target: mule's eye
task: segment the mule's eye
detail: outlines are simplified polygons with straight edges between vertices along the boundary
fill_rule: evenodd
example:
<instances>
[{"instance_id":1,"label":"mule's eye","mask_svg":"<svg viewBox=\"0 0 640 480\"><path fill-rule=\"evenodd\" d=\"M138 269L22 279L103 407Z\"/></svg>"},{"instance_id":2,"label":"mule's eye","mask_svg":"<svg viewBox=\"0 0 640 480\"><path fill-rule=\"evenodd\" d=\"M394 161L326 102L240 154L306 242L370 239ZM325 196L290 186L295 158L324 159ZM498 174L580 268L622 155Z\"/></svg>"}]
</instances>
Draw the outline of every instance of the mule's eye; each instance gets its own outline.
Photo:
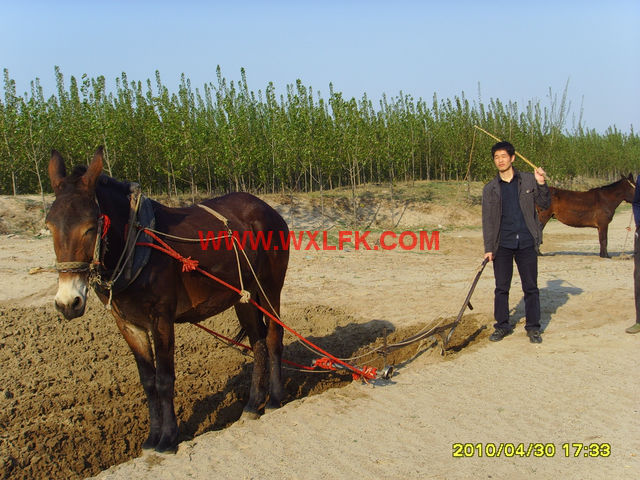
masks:
<instances>
[{"instance_id":1,"label":"mule's eye","mask_svg":"<svg viewBox=\"0 0 640 480\"><path fill-rule=\"evenodd\" d=\"M96 227L90 227L90 228L86 230L84 234L85 236L88 235L96 230Z\"/></svg>"}]
</instances>

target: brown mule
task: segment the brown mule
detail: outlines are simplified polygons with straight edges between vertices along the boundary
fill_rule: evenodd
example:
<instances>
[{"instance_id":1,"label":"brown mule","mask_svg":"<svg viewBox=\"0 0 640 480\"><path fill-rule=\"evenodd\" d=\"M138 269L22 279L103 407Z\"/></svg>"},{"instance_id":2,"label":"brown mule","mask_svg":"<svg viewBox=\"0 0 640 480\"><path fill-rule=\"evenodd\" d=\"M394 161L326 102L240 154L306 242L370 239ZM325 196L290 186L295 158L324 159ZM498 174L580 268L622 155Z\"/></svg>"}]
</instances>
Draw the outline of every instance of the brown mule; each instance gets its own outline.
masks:
<instances>
[{"instance_id":1,"label":"brown mule","mask_svg":"<svg viewBox=\"0 0 640 480\"><path fill-rule=\"evenodd\" d=\"M268 407L279 408L284 396L281 369L283 328L272 321L265 321L261 312L251 304L239 303L240 295L197 272L183 272L181 263L156 249L149 249L147 262L130 284L113 293L111 304L116 323L134 355L149 407L150 432L142 448L174 452L177 448L178 427L174 407L174 323L201 321L234 306L241 328L247 333L254 352L254 363L249 400L244 410L250 416L256 416L268 401ZM83 315L89 286L93 285L101 301L109 303L109 292L104 283L95 282L95 275L109 276L114 270L125 247L125 230L129 217L131 184L102 175L103 154L101 147L96 152L89 167L77 167L68 177L61 154L53 150L49 166L50 179L56 198L45 220L52 233L59 272L59 287L55 299L56 306L68 320ZM202 202L228 219L229 226L233 231L273 232L271 249L262 245L245 251L268 301L263 295L241 252L240 262L244 289L262 306L278 316L280 308L280 298L288 263L288 251L280 240L288 237L288 227L282 217L262 200L246 193L234 193ZM198 238L198 231L224 231L223 222L198 206L171 208L150 200L155 218L155 230L179 237ZM200 267L240 289L236 252L232 249L203 249L201 243L162 238L182 255L198 261ZM101 214L111 219L104 241L99 240L102 223Z\"/></svg>"},{"instance_id":2,"label":"brown mule","mask_svg":"<svg viewBox=\"0 0 640 480\"><path fill-rule=\"evenodd\" d=\"M612 219L616 209L622 201L632 203L635 189L633 177L630 173L628 177L623 176L620 180L608 185L591 189L585 192L564 190L549 186L551 197L551 206L545 210L538 210L538 216L543 228L551 217L555 217L564 224L574 227L592 227L598 229L600 248L600 257L610 258L607 249L607 242L608 226Z\"/></svg>"}]
</instances>

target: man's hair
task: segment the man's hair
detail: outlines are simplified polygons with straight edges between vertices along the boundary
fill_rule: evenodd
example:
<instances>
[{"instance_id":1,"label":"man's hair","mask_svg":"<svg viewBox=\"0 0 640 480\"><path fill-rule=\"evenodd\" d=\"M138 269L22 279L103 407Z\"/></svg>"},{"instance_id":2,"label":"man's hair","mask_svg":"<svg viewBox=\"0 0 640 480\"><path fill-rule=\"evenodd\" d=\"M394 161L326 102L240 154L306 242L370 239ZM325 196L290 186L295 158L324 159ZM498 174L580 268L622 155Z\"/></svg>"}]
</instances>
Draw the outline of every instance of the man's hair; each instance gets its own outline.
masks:
<instances>
[{"instance_id":1,"label":"man's hair","mask_svg":"<svg viewBox=\"0 0 640 480\"><path fill-rule=\"evenodd\" d=\"M492 159L494 156L496 151L501 150L505 150L508 154L510 157L515 155L515 150L514 146L510 143L505 141L501 141L493 145L493 146L491 150Z\"/></svg>"}]
</instances>

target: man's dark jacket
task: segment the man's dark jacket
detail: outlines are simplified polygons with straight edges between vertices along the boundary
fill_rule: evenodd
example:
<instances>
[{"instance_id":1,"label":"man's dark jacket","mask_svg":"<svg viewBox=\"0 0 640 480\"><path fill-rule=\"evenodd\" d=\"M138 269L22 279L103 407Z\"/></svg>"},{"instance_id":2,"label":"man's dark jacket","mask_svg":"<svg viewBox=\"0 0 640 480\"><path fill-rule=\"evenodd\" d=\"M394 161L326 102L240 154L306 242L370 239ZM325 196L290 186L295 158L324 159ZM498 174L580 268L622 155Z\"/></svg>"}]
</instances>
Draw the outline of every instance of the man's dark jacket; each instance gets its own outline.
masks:
<instances>
[{"instance_id":1,"label":"man's dark jacket","mask_svg":"<svg viewBox=\"0 0 640 480\"><path fill-rule=\"evenodd\" d=\"M640 176L639 174L636 180L636 186L632 206L636 227L640 229Z\"/></svg>"},{"instance_id":2,"label":"man's dark jacket","mask_svg":"<svg viewBox=\"0 0 640 480\"><path fill-rule=\"evenodd\" d=\"M536 211L535 205L544 210L550 207L550 193L547 184L539 185L536 180L533 173L519 172L514 167L514 177L518 182L518 194L520 207L522 211L526 225L534 240L537 249L542 241L542 229ZM495 254L499 245L500 226L502 213L502 205L500 181L499 173L483 188L482 203L482 221L485 253L491 252Z\"/></svg>"}]
</instances>

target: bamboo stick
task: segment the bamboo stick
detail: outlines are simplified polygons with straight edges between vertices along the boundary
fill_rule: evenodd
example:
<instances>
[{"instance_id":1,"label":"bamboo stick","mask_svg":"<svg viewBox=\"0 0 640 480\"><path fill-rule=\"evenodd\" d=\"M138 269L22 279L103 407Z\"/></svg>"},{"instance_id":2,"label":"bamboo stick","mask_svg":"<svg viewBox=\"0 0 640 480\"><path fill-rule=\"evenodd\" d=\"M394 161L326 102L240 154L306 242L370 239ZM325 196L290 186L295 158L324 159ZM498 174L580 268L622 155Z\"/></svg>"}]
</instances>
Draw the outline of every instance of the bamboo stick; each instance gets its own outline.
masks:
<instances>
[{"instance_id":1,"label":"bamboo stick","mask_svg":"<svg viewBox=\"0 0 640 480\"><path fill-rule=\"evenodd\" d=\"M524 161L535 170L538 168L530 161L522 155L516 151L515 155L522 159ZM502 141L502 140L476 125L473 126L494 139L499 142Z\"/></svg>"}]
</instances>

